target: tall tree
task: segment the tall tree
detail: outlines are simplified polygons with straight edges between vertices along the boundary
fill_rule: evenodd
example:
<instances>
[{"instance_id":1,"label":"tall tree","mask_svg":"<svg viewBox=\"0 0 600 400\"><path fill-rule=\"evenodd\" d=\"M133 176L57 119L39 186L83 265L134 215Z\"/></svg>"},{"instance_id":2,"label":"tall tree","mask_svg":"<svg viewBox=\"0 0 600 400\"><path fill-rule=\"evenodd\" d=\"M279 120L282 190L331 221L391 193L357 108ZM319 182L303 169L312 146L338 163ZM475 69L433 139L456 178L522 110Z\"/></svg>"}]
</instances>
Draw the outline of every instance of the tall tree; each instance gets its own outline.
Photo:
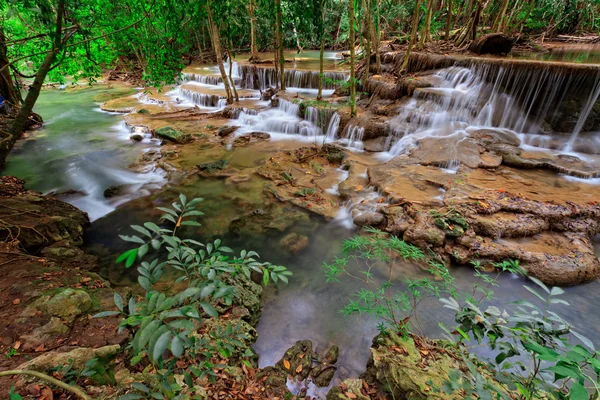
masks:
<instances>
[{"instance_id":1,"label":"tall tree","mask_svg":"<svg viewBox=\"0 0 600 400\"><path fill-rule=\"evenodd\" d=\"M260 61L259 57L257 45L256 40L257 42L256 35L256 0L249 0L248 6L248 10L250 21L250 25L251 31L250 35L251 43L251 54L250 61L255 62Z\"/></svg>"},{"instance_id":2,"label":"tall tree","mask_svg":"<svg viewBox=\"0 0 600 400\"><path fill-rule=\"evenodd\" d=\"M275 0L276 10L276 21L277 39L277 43L279 64L280 86L281 90L285 91L285 64L284 49L282 29L283 18L282 17L281 0Z\"/></svg>"},{"instance_id":3,"label":"tall tree","mask_svg":"<svg viewBox=\"0 0 600 400\"><path fill-rule=\"evenodd\" d=\"M428 4L427 9L425 21L423 25L419 44L418 49L424 49L424 43L431 41L431 21L432 17L434 0L428 0Z\"/></svg>"},{"instance_id":4,"label":"tall tree","mask_svg":"<svg viewBox=\"0 0 600 400\"><path fill-rule=\"evenodd\" d=\"M208 0L206 4L206 8L213 46L218 66L225 89L226 93L227 104L233 104L233 96L232 91L230 85L228 76L225 70L223 59L223 51L221 43L220 33L214 18L212 7L212 0Z\"/></svg>"},{"instance_id":5,"label":"tall tree","mask_svg":"<svg viewBox=\"0 0 600 400\"><path fill-rule=\"evenodd\" d=\"M355 13L354 0L349 0L349 7L348 11L349 15L349 35L350 57L350 94L351 112L351 116L354 117L357 115L356 104L356 90L355 67Z\"/></svg>"},{"instance_id":6,"label":"tall tree","mask_svg":"<svg viewBox=\"0 0 600 400\"><path fill-rule=\"evenodd\" d=\"M322 96L324 75L324 61L325 39L325 22L326 4L326 0L319 0L320 13L319 18L317 25L320 38L320 46L319 69L319 76L318 89L317 100L322 100Z\"/></svg>"},{"instance_id":7,"label":"tall tree","mask_svg":"<svg viewBox=\"0 0 600 400\"><path fill-rule=\"evenodd\" d=\"M411 34L401 69L399 73L400 75L407 71L410 54L413 46L417 38L418 26L419 21L420 17L420 0L415 0L415 7L413 12L412 29Z\"/></svg>"},{"instance_id":8,"label":"tall tree","mask_svg":"<svg viewBox=\"0 0 600 400\"><path fill-rule=\"evenodd\" d=\"M450 40L450 34L452 23L452 0L447 0L447 10L446 23L445 36L445 40L448 41Z\"/></svg>"}]
</instances>

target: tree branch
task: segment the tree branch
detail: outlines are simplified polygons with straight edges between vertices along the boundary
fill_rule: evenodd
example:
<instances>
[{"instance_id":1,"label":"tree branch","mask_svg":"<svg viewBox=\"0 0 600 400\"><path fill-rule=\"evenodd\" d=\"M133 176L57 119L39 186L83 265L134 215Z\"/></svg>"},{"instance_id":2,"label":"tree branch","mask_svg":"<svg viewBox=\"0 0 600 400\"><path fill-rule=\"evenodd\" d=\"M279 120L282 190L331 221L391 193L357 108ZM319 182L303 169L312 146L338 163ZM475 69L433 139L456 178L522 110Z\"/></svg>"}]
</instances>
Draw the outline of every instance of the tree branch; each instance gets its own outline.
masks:
<instances>
[{"instance_id":1,"label":"tree branch","mask_svg":"<svg viewBox=\"0 0 600 400\"><path fill-rule=\"evenodd\" d=\"M0 372L0 377L6 376L21 375L29 375L41 379L58 387L74 394L84 400L92 400L82 389L72 386L52 377L47 375L40 372L27 370L9 370L7 371Z\"/></svg>"}]
</instances>

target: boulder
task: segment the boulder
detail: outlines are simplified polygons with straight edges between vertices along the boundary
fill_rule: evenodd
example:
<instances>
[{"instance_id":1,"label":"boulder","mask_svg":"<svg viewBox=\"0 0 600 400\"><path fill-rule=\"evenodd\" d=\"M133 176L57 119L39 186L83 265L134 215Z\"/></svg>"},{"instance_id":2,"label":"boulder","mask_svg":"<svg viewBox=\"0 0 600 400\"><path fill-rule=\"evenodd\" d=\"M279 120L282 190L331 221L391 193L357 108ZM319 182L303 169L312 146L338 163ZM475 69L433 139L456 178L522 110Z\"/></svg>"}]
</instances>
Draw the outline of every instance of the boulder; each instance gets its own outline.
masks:
<instances>
[{"instance_id":1,"label":"boulder","mask_svg":"<svg viewBox=\"0 0 600 400\"><path fill-rule=\"evenodd\" d=\"M218 134L220 137L224 137L228 136L234 132L238 129L239 129L239 126L231 126L225 125L227 126L223 126L218 129Z\"/></svg>"},{"instance_id":2,"label":"boulder","mask_svg":"<svg viewBox=\"0 0 600 400\"><path fill-rule=\"evenodd\" d=\"M433 219L424 212L418 212L416 219L416 223L413 224L405 231L403 239L407 242L413 244L422 249L430 248L431 246L438 247L442 246L445 240L446 234L443 230L437 227Z\"/></svg>"},{"instance_id":3,"label":"boulder","mask_svg":"<svg viewBox=\"0 0 600 400\"><path fill-rule=\"evenodd\" d=\"M479 55L486 54L505 55L511 52L513 45L513 40L507 36L501 33L492 33L490 34L484 35L471 43L468 50Z\"/></svg>"},{"instance_id":4,"label":"boulder","mask_svg":"<svg viewBox=\"0 0 600 400\"><path fill-rule=\"evenodd\" d=\"M121 350L120 345L110 345L95 349L89 348L77 348L68 352L58 352L56 351L48 352L25 363L16 368L22 370L30 370L42 372L49 371L58 366L67 365L71 363L74 370L83 370L88 361L95 358L105 359L115 357Z\"/></svg>"},{"instance_id":5,"label":"boulder","mask_svg":"<svg viewBox=\"0 0 600 400\"><path fill-rule=\"evenodd\" d=\"M353 223L360 227L367 226L372 227L376 227L383 223L385 219L383 214L376 212L367 212L361 213L355 216L353 214Z\"/></svg>"},{"instance_id":6,"label":"boulder","mask_svg":"<svg viewBox=\"0 0 600 400\"><path fill-rule=\"evenodd\" d=\"M296 233L290 233L281 239L279 243L281 247L285 249L294 255L298 253L305 248L306 248L309 243L309 239L307 236Z\"/></svg>"},{"instance_id":7,"label":"boulder","mask_svg":"<svg viewBox=\"0 0 600 400\"><path fill-rule=\"evenodd\" d=\"M125 185L112 185L110 186L104 190L103 195L106 198L110 198L114 197L118 195L122 192L125 187Z\"/></svg>"},{"instance_id":8,"label":"boulder","mask_svg":"<svg viewBox=\"0 0 600 400\"><path fill-rule=\"evenodd\" d=\"M174 127L166 126L168 127L163 127L155 130L154 132L155 136L162 138L164 140L180 144L184 144L190 142L192 139L191 135L184 133L173 128Z\"/></svg>"},{"instance_id":9,"label":"boulder","mask_svg":"<svg viewBox=\"0 0 600 400\"><path fill-rule=\"evenodd\" d=\"M68 288L59 292L52 297L46 302L40 305L40 309L50 315L61 318L67 322L71 322L78 316L88 311L92 306L92 302L88 293L82 290L77 290Z\"/></svg>"}]
</instances>

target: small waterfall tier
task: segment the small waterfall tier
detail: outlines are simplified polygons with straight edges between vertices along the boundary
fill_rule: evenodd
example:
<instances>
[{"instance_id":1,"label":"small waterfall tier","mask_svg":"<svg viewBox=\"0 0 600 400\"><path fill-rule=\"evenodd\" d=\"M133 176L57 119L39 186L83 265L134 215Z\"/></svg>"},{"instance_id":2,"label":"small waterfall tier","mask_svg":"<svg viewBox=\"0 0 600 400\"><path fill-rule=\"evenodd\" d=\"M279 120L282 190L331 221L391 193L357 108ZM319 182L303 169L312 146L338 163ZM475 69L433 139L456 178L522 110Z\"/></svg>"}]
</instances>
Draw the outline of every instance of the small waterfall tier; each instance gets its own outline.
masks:
<instances>
[{"instance_id":1,"label":"small waterfall tier","mask_svg":"<svg viewBox=\"0 0 600 400\"><path fill-rule=\"evenodd\" d=\"M277 87L278 75L274 68L263 67L250 65L243 65L239 67L239 74L241 78L240 84L242 88L261 90L271 87ZM320 75L318 71L299 70L289 69L284 71L285 83L286 87L306 89L318 89ZM328 90L334 89L339 86L339 82L344 82L348 80L348 74L341 72L335 72L329 71L324 73L323 89Z\"/></svg>"}]
</instances>

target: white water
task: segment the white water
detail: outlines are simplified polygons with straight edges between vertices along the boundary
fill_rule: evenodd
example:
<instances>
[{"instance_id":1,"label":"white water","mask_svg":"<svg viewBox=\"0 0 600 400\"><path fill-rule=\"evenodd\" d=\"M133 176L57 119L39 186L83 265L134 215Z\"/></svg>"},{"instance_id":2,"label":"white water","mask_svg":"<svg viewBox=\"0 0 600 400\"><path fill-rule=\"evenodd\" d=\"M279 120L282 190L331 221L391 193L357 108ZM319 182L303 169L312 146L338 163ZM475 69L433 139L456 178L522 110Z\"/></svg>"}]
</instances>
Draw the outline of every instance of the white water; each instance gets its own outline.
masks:
<instances>
[{"instance_id":1,"label":"white water","mask_svg":"<svg viewBox=\"0 0 600 400\"><path fill-rule=\"evenodd\" d=\"M502 128L510 130L518 134L523 143L545 148L560 148L564 151L571 151L573 142L577 139L594 105L600 96L600 79L591 91L569 142L553 137L542 131L544 118L552 113L552 108L565 95L557 89L562 85L572 83L571 78L559 73L553 74L547 72L514 74L511 69L500 69L495 80L491 84L486 78L490 71L485 67L472 68L450 67L438 72L434 77L437 82L434 88L416 89L411 99L399 109L398 115L389 122L390 135L386 143L387 154L382 158L389 158L403 153L411 148L421 139L428 137L435 137L465 134L468 128ZM510 84L508 92L503 88Z\"/></svg>"}]
</instances>

